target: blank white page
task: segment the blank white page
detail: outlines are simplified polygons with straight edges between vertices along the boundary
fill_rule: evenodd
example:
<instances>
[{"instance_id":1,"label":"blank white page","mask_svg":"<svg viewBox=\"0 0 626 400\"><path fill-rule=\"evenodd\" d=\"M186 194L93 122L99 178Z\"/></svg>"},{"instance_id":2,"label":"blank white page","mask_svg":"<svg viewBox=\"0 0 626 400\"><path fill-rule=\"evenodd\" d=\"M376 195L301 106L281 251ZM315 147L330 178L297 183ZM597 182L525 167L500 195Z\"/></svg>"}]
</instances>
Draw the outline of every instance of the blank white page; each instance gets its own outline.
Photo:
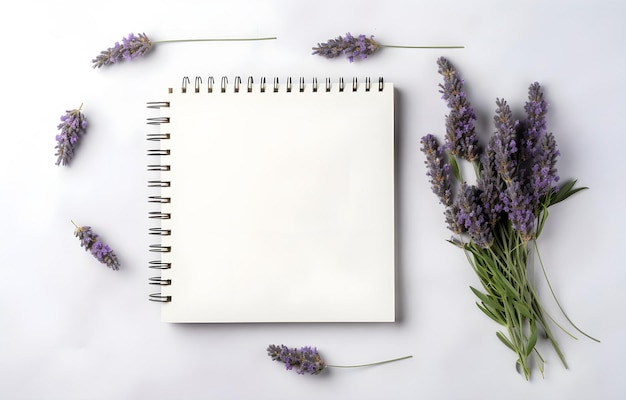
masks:
<instances>
[{"instance_id":1,"label":"blank white page","mask_svg":"<svg viewBox=\"0 0 626 400\"><path fill-rule=\"evenodd\" d=\"M198 90L175 88L163 96L170 106L161 109L161 116L170 119L160 127L171 138L161 141L161 148L170 152L160 160L171 168L161 173L161 180L169 182L171 186L160 190L171 202L160 207L161 211L172 216L160 224L172 234L162 237L161 244L172 250L161 254L161 260L172 267L162 271L162 280L172 283L162 287L162 294L172 300L162 304L162 320L168 322L390 322L395 320L394 271L394 92L392 83L373 84L368 91L365 84L347 84L342 92L338 84L320 85L316 92L308 82L301 88L295 84L289 93L285 85L268 85L262 93L260 84L240 85L238 92L233 84L215 85L210 93L208 85L199 85Z\"/></svg>"}]
</instances>

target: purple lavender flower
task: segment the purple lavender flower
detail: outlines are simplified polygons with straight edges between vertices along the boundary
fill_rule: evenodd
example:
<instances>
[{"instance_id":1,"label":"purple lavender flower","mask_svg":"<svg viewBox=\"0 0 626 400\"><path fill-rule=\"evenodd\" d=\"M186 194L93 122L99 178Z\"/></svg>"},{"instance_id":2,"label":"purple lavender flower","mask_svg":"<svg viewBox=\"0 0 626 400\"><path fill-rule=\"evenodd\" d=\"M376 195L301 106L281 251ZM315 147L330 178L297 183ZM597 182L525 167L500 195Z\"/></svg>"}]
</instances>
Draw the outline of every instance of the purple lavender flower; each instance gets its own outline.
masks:
<instances>
[{"instance_id":1,"label":"purple lavender flower","mask_svg":"<svg viewBox=\"0 0 626 400\"><path fill-rule=\"evenodd\" d=\"M316 375L323 371L326 367L326 365L320 356L316 348L307 346L299 348L290 348L284 345L269 345L267 349L268 355L275 361L279 361L285 364L286 369L289 370L295 369L298 374L303 374L307 373L312 375Z\"/></svg>"},{"instance_id":2,"label":"purple lavender flower","mask_svg":"<svg viewBox=\"0 0 626 400\"><path fill-rule=\"evenodd\" d=\"M524 159L529 167L529 182L532 188L535 200L538 201L552 190L559 179L556 168L556 161L559 154L553 135L547 132L546 113L547 115L547 104L543 99L543 93L540 84L536 82L529 86L529 98L525 105L525 109L527 117L523 140L524 146L522 147Z\"/></svg>"},{"instance_id":3,"label":"purple lavender flower","mask_svg":"<svg viewBox=\"0 0 626 400\"><path fill-rule=\"evenodd\" d=\"M523 159L523 153L532 154L526 150L520 151L518 144L518 133L520 126L519 121L513 119L510 108L505 100L497 98L496 103L498 107L494 118L494 122L497 130L492 143L494 154L495 168L500 178L504 183L504 190L500 192L500 199L503 209L507 214L513 228L520 233L523 239L527 241L533 238L535 234L535 214L537 203L531 187L526 180L525 172L521 163ZM528 149L528 139L522 147ZM522 129L522 137L525 131Z\"/></svg>"},{"instance_id":4,"label":"purple lavender flower","mask_svg":"<svg viewBox=\"0 0 626 400\"><path fill-rule=\"evenodd\" d=\"M474 125L476 117L472 107L463 90L464 81L460 78L458 73L446 58L440 57L437 62L439 67L438 72L444 77L444 83L439 85L441 89L442 97L447 103L450 110L450 114L446 116L446 146L450 154L463 158L471 162L478 160L480 151Z\"/></svg>"},{"instance_id":5,"label":"purple lavender flower","mask_svg":"<svg viewBox=\"0 0 626 400\"><path fill-rule=\"evenodd\" d=\"M517 181L512 181L504 192L500 192L500 199L513 229L517 231L525 242L532 240L535 236L536 230L536 219L535 212L537 203L528 189L524 185Z\"/></svg>"},{"instance_id":6,"label":"purple lavender flower","mask_svg":"<svg viewBox=\"0 0 626 400\"><path fill-rule=\"evenodd\" d=\"M496 130L493 142L493 150L495 153L495 167L501 179L508 185L516 178L518 170L518 159L517 132L519 121L513 119L510 108L505 100L497 99L496 103L498 107L494 119Z\"/></svg>"},{"instance_id":7,"label":"purple lavender flower","mask_svg":"<svg viewBox=\"0 0 626 400\"><path fill-rule=\"evenodd\" d=\"M460 207L456 204L452 204L451 206L447 207L444 213L446 222L447 228L455 234L459 235L467 232L467 230L464 225L464 224L459 222L459 218L458 216L460 212Z\"/></svg>"},{"instance_id":8,"label":"purple lavender flower","mask_svg":"<svg viewBox=\"0 0 626 400\"><path fill-rule=\"evenodd\" d=\"M547 104L543 98L543 94L540 85L536 82L530 85L528 93L529 97L524 107L527 117L524 139L523 138L522 154L530 160L536 150L536 147L541 138L546 134L546 125Z\"/></svg>"},{"instance_id":9,"label":"purple lavender flower","mask_svg":"<svg viewBox=\"0 0 626 400\"><path fill-rule=\"evenodd\" d=\"M110 268L114 270L119 270L119 263L116 256L110 247L98 239L98 235L94 233L91 227L87 226L78 226L74 224L76 227L75 232L75 236L79 238L82 247L84 247L86 251L89 250L94 257L100 262L105 264Z\"/></svg>"},{"instance_id":10,"label":"purple lavender flower","mask_svg":"<svg viewBox=\"0 0 626 400\"><path fill-rule=\"evenodd\" d=\"M477 182L477 186L480 191L480 199L485 209L485 214L492 229L496 226L500 218L501 213L503 210L503 206L500 200L500 194L503 190L504 185L497 172L496 168L494 144L496 138L492 138L484 152L481 156L481 170Z\"/></svg>"},{"instance_id":11,"label":"purple lavender flower","mask_svg":"<svg viewBox=\"0 0 626 400\"><path fill-rule=\"evenodd\" d=\"M484 206L481 200L481 191L475 186L464 183L461 187L459 194L459 198L457 202L459 209L458 208L457 218L459 225L462 225L475 243L480 246L486 248L490 246L494 239L492 228Z\"/></svg>"},{"instance_id":12,"label":"purple lavender flower","mask_svg":"<svg viewBox=\"0 0 626 400\"><path fill-rule=\"evenodd\" d=\"M450 166L446 160L445 153L434 135L429 134L421 138L422 149L421 150L426 156L425 163L427 167L427 175L431 184L432 191L439 197L441 203L445 205L446 207L452 205L452 193L450 175Z\"/></svg>"},{"instance_id":13,"label":"purple lavender flower","mask_svg":"<svg viewBox=\"0 0 626 400\"><path fill-rule=\"evenodd\" d=\"M56 136L57 144L55 147L57 151L56 155L57 157L56 165L68 165L73 157L80 138L86 133L87 122L81 111L82 105L79 109L67 110L65 114L61 116L61 122L57 128L62 132Z\"/></svg>"},{"instance_id":14,"label":"purple lavender flower","mask_svg":"<svg viewBox=\"0 0 626 400\"><path fill-rule=\"evenodd\" d=\"M92 60L93 68L100 68L104 66L117 63L121 61L130 61L144 55L146 53L151 49L153 42L143 33L136 34L130 33L128 37L124 37L121 44L117 41L113 47L101 52L96 58Z\"/></svg>"},{"instance_id":15,"label":"purple lavender flower","mask_svg":"<svg viewBox=\"0 0 626 400\"><path fill-rule=\"evenodd\" d=\"M333 58L346 55L349 61L353 62L355 58L364 59L373 54L379 47L378 43L374 41L373 36L367 37L361 34L356 37L347 32L345 37L339 36L335 39L331 39L324 43L318 43L318 47L313 47L313 55L319 55L328 58Z\"/></svg>"},{"instance_id":16,"label":"purple lavender flower","mask_svg":"<svg viewBox=\"0 0 626 400\"><path fill-rule=\"evenodd\" d=\"M556 188L556 184L560 179L557 173L556 165L557 157L561 154L557 148L556 142L552 133L546 133L540 142L541 146L541 153L542 157L538 157L535 161L536 168L533 170L535 179L532 182L534 188L538 196L540 197L555 189Z\"/></svg>"}]
</instances>

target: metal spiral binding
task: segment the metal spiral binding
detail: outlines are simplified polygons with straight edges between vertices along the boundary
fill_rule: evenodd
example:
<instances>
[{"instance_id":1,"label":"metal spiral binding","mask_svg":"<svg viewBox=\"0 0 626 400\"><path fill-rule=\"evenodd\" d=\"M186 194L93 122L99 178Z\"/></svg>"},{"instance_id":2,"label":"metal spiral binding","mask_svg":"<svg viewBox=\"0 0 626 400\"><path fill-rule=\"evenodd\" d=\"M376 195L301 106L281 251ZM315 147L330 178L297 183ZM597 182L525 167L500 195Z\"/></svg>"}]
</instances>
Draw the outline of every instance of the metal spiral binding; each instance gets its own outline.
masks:
<instances>
[{"instance_id":1,"label":"metal spiral binding","mask_svg":"<svg viewBox=\"0 0 626 400\"><path fill-rule=\"evenodd\" d=\"M162 295L159 293L153 293L149 295L149 299L150 301L161 302L171 302L171 296L163 295Z\"/></svg>"},{"instance_id":2,"label":"metal spiral binding","mask_svg":"<svg viewBox=\"0 0 626 400\"><path fill-rule=\"evenodd\" d=\"M169 117L155 117L151 118L148 118L148 124L151 125L160 125L164 124L169 123Z\"/></svg>"},{"instance_id":3,"label":"metal spiral binding","mask_svg":"<svg viewBox=\"0 0 626 400\"><path fill-rule=\"evenodd\" d=\"M147 108L153 109L168 108L169 108L170 104L169 102L148 102L147 104Z\"/></svg>"},{"instance_id":4,"label":"metal spiral binding","mask_svg":"<svg viewBox=\"0 0 626 400\"><path fill-rule=\"evenodd\" d=\"M260 90L262 93L265 92L266 84L266 78L264 77L262 77L261 80Z\"/></svg>"},{"instance_id":5,"label":"metal spiral binding","mask_svg":"<svg viewBox=\"0 0 626 400\"><path fill-rule=\"evenodd\" d=\"M171 234L171 230L167 229L157 228L151 228L150 227L149 232L151 235L170 236Z\"/></svg>"},{"instance_id":6,"label":"metal spiral binding","mask_svg":"<svg viewBox=\"0 0 626 400\"><path fill-rule=\"evenodd\" d=\"M231 90L235 93L251 93L257 90L263 93L277 93L283 90L288 93L296 91L302 93L309 89L312 93L337 91L342 92L350 91L355 92L362 90L370 92L377 90L369 77L365 78L365 83L360 85L356 77L352 77L352 85L347 85L342 76L336 83L336 89L332 80L328 77L324 78L324 85L322 89L317 78L313 77L308 87L304 77L300 77L297 83L293 83L291 77L287 77L285 84L281 85L278 77L274 77L269 86L265 77L261 77L258 85L254 86L254 79L249 75L244 89L241 76L236 76L233 83L229 85L228 78L224 76L220 78L219 88L217 88L216 81L212 76L208 76L204 85L202 77L196 76L194 82L193 93L225 93ZM171 182L165 178L171 167L166 158L170 155L170 150L161 146L147 150L147 156L152 157L159 157L157 162L148 164L146 169L150 172L156 172L161 175L159 179L149 180L147 183L150 188L166 189L171 187ZM170 122L170 118L165 116L147 118L147 124L161 127L161 133L148 133L145 138L151 143L161 143L171 139L171 134L164 129ZM163 227L159 226L149 228L149 234L156 239L171 236L173 232L167 226ZM151 211L147 214L150 220L156 222L170 220L172 214L163 210ZM159 258L149 261L148 268L155 270L168 270L172 268L171 263L163 261ZM148 197L148 202L157 206L171 204L171 197L164 195L153 195ZM149 245L149 252L160 254L172 252L172 247L161 243L154 243ZM172 284L172 280L159 276L149 277L149 285L168 286ZM149 295L149 300L157 302L172 302L172 297L158 292ZM170 101L147 102L147 108L157 110L170 108ZM185 75L182 80L179 93L191 93L191 79ZM384 80L379 77L377 91L384 91ZM169 88L168 93L173 94L175 88Z\"/></svg>"},{"instance_id":7,"label":"metal spiral binding","mask_svg":"<svg viewBox=\"0 0 626 400\"><path fill-rule=\"evenodd\" d=\"M186 93L187 91L187 85L190 84L190 80L189 77L184 77L182 81L181 90L182 93Z\"/></svg>"},{"instance_id":8,"label":"metal spiral binding","mask_svg":"<svg viewBox=\"0 0 626 400\"><path fill-rule=\"evenodd\" d=\"M149 279L149 284L156 285L171 285L171 280L169 279L163 279L159 277L152 277L150 278Z\"/></svg>"},{"instance_id":9,"label":"metal spiral binding","mask_svg":"<svg viewBox=\"0 0 626 400\"><path fill-rule=\"evenodd\" d=\"M169 171L171 170L170 165L148 165L148 171Z\"/></svg>"},{"instance_id":10,"label":"metal spiral binding","mask_svg":"<svg viewBox=\"0 0 626 400\"><path fill-rule=\"evenodd\" d=\"M159 196L149 196L148 201L151 203L163 203L161 204L167 203L171 203L171 198L167 197Z\"/></svg>"},{"instance_id":11,"label":"metal spiral binding","mask_svg":"<svg viewBox=\"0 0 626 400\"><path fill-rule=\"evenodd\" d=\"M169 187L171 186L169 181L148 181L148 187ZM150 168L153 166L148 166L148 169L149 171L154 170ZM158 166L161 167L163 166Z\"/></svg>"},{"instance_id":12,"label":"metal spiral binding","mask_svg":"<svg viewBox=\"0 0 626 400\"><path fill-rule=\"evenodd\" d=\"M151 133L147 134L147 140L152 141L158 141L170 139L170 134L168 133Z\"/></svg>"},{"instance_id":13,"label":"metal spiral binding","mask_svg":"<svg viewBox=\"0 0 626 400\"><path fill-rule=\"evenodd\" d=\"M150 247L150 251L152 252L163 253L167 253L171 252L171 246L165 246L158 244L151 244Z\"/></svg>"},{"instance_id":14,"label":"metal spiral binding","mask_svg":"<svg viewBox=\"0 0 626 400\"><path fill-rule=\"evenodd\" d=\"M157 219L162 220L167 219L171 219L171 214L169 213L165 213L158 211L151 211L153 212L149 212L149 218L152 219Z\"/></svg>"},{"instance_id":15,"label":"metal spiral binding","mask_svg":"<svg viewBox=\"0 0 626 400\"><path fill-rule=\"evenodd\" d=\"M154 269L162 270L167 269L171 269L171 263L166 263L159 261L150 261L149 264L149 268Z\"/></svg>"},{"instance_id":16,"label":"metal spiral binding","mask_svg":"<svg viewBox=\"0 0 626 400\"><path fill-rule=\"evenodd\" d=\"M289 93L293 91L292 77L287 77L285 85L281 85L278 77L274 77L272 80L271 92L279 92L283 86L284 90ZM146 104L148 108L155 109L168 108L171 104L165 100L160 102L150 102ZM169 117L155 117L153 118L148 118L148 123L152 125L160 125L169 123ZM240 76L235 76L234 82L231 86L233 91L236 93L244 92L241 88L243 80ZM225 93L229 88L229 79L225 76L220 77L220 84L219 88L221 93ZM200 93L203 85L203 78L200 76L196 76L194 82L194 93ZM212 76L208 76L206 86L206 93L214 93L215 80ZM187 93L191 82L190 77L184 77L181 84L180 93ZM325 77L324 92L331 92L334 84L331 78ZM340 77L337 82L337 87L339 92L345 92L347 87L344 78ZM261 76L259 87L261 93L267 92L267 79ZM364 87L366 92L371 92L373 87L371 78L366 77ZM246 90L244 91L249 93L253 91L253 79L250 75L247 79ZM318 79L314 77L311 82L311 89L314 93L319 91ZM300 76L298 90L304 93L306 85L304 78ZM359 87L358 79L353 76L351 88L353 92L357 91ZM378 91L384 91L384 78L378 77ZM169 93L175 92L171 87ZM158 134L150 134L156 137Z\"/></svg>"},{"instance_id":17,"label":"metal spiral binding","mask_svg":"<svg viewBox=\"0 0 626 400\"><path fill-rule=\"evenodd\" d=\"M147 153L149 157L150 156L165 156L170 155L170 150L164 149L166 150L156 149L149 149Z\"/></svg>"},{"instance_id":18,"label":"metal spiral binding","mask_svg":"<svg viewBox=\"0 0 626 400\"><path fill-rule=\"evenodd\" d=\"M158 157L158 162L148 164L146 169L150 172L157 172L161 173L171 171L171 166L166 161L171 151L160 146L156 148L148 149L147 154L150 157ZM161 143L171 138L170 133L164 132L158 133L148 133L145 138L151 143ZM170 188L171 182L165 179L165 175L161 175L160 179L150 180L147 183L149 188ZM151 221L158 221L169 220L172 214L162 211L150 211L148 216ZM154 237L158 237L171 236L171 230L160 226L149 228L149 234ZM167 253L171 252L171 246L159 243L154 243L149 245L149 251L152 253ZM162 270L171 269L171 264L159 259L149 261L149 268L157 270ZM149 285L166 286L171 285L171 279L167 279L160 276L154 276L149 278ZM167 204L171 203L171 198L167 196L159 195L148 196L148 202L156 204ZM170 122L169 117L161 117L152 117L147 119L148 125L156 125L162 127ZM149 295L149 300L157 302L170 302L172 297L158 292ZM147 103L147 107L151 109L161 109L170 107L170 103L165 101L160 102L151 102ZM202 77L195 77L194 92L199 94L202 82ZM181 93L187 93L187 87L190 83L189 77L185 77L182 82L181 89ZM212 86L212 78L207 82ZM169 93L173 93L172 88Z\"/></svg>"}]
</instances>

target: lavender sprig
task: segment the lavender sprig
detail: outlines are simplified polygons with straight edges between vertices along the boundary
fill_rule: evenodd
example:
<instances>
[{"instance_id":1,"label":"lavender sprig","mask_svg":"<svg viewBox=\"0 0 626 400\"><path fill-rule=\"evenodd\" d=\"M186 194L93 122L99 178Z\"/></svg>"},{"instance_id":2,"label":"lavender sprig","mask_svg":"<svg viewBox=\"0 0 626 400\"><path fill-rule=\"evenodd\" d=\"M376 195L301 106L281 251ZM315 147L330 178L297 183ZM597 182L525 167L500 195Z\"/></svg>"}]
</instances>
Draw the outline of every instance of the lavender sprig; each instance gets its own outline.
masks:
<instances>
[{"instance_id":1,"label":"lavender sprig","mask_svg":"<svg viewBox=\"0 0 626 400\"><path fill-rule=\"evenodd\" d=\"M92 60L93 68L98 68L124 61L131 61L144 55L156 44L164 43L185 42L196 42L201 41L205 42L212 41L249 41L272 40L277 38L275 37L243 38L220 38L198 39L179 39L151 41L145 33L140 33L136 35L131 32L128 37L124 37L121 44L117 42L111 47L104 50Z\"/></svg>"},{"instance_id":2,"label":"lavender sprig","mask_svg":"<svg viewBox=\"0 0 626 400\"><path fill-rule=\"evenodd\" d=\"M523 139L522 153L524 159L528 164L530 170L529 175L530 176L529 183L533 192L533 198L538 203L542 197L555 190L555 186L559 179L557 172L556 165L557 158L560 154L557 148L555 140L551 132L547 132L546 114L548 106L543 97L543 92L539 83L536 82L530 85L528 92L528 100L524 106L527 116L525 135Z\"/></svg>"},{"instance_id":3,"label":"lavender sprig","mask_svg":"<svg viewBox=\"0 0 626 400\"><path fill-rule=\"evenodd\" d=\"M519 155L517 141L517 130L519 125L519 121L513 120L512 113L509 106L505 100L497 98L496 103L497 107L494 122L496 129L493 146L494 146L496 169L502 180L508 185L518 177L518 161Z\"/></svg>"},{"instance_id":4,"label":"lavender sprig","mask_svg":"<svg viewBox=\"0 0 626 400\"><path fill-rule=\"evenodd\" d=\"M81 247L84 247L86 251L90 251L93 256L99 261L114 270L119 270L120 265L116 256L111 248L100 240L97 234L93 232L92 228L88 226L79 226L72 222L76 228L74 233L76 237L78 237L81 243Z\"/></svg>"},{"instance_id":5,"label":"lavender sprig","mask_svg":"<svg viewBox=\"0 0 626 400\"><path fill-rule=\"evenodd\" d=\"M443 84L440 84L440 91L449 108L450 112L446 117L446 146L448 151L454 156L463 158L471 162L478 160L480 151L474 125L476 116L463 88L465 82L460 77L458 72L446 58L440 57L437 61L439 74L443 76L444 80Z\"/></svg>"},{"instance_id":6,"label":"lavender sprig","mask_svg":"<svg viewBox=\"0 0 626 400\"><path fill-rule=\"evenodd\" d=\"M82 104L78 109L68 110L60 118L62 122L56 127L62 132L56 136L57 145L55 147L57 150L56 154L57 158L56 165L68 165L73 158L75 150L78 145L80 139L86 132L87 122L83 113L81 112L82 108Z\"/></svg>"},{"instance_id":7,"label":"lavender sprig","mask_svg":"<svg viewBox=\"0 0 626 400\"><path fill-rule=\"evenodd\" d=\"M268 346L267 351L272 360L284 363L287 370L295 370L295 372L302 375L305 374L317 375L327 368L355 368L378 365L406 359L413 357L411 355L399 358L372 363L356 365L332 365L325 363L318 352L317 348L308 346L297 348L291 348L284 345L272 345Z\"/></svg>"},{"instance_id":8,"label":"lavender sprig","mask_svg":"<svg viewBox=\"0 0 626 400\"><path fill-rule=\"evenodd\" d=\"M504 185L497 172L496 167L494 144L496 139L492 138L481 157L480 163L481 169L477 184L480 191L480 199L485 208L485 214L488 219L490 227L493 231L500 219L500 215L503 210L503 206L500 200L500 194L503 190Z\"/></svg>"},{"instance_id":9,"label":"lavender sprig","mask_svg":"<svg viewBox=\"0 0 626 400\"><path fill-rule=\"evenodd\" d=\"M354 36L350 33L346 33L345 37L340 36L323 43L318 43L317 47L312 47L313 55L319 55L328 58L334 58L345 55L351 63L356 59L364 59L373 54L381 47L396 48L434 49L451 48L463 48L463 46L413 46L391 45L382 44L374 40L374 37L361 34Z\"/></svg>"},{"instance_id":10,"label":"lavender sprig","mask_svg":"<svg viewBox=\"0 0 626 400\"><path fill-rule=\"evenodd\" d=\"M450 174L450 166L446 160L446 156L443 149L439 144L435 136L430 133L421 139L422 146L421 150L426 156L425 163L427 167L427 171L433 192L439 197L441 203L446 207L451 206L453 201L452 194L452 190Z\"/></svg>"}]
</instances>

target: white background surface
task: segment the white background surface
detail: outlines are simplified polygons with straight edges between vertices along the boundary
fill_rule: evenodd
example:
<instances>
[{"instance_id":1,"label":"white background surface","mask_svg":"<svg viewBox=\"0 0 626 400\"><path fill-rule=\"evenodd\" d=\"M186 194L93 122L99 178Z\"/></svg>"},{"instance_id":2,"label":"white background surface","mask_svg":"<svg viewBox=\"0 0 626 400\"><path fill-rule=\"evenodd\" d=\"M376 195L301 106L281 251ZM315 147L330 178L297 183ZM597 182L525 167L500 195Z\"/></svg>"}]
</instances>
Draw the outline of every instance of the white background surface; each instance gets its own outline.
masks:
<instances>
[{"instance_id":1,"label":"white background surface","mask_svg":"<svg viewBox=\"0 0 626 400\"><path fill-rule=\"evenodd\" d=\"M0 86L3 115L0 199L1 210L0 397L4 399L291 399L410 399L618 399L626 394L624 377L626 274L620 255L624 240L623 188L624 114L626 85L624 49L626 5L620 1L347 1L204 1L113 1L93 3L70 1L15 2L0 17L3 62ZM184 75L295 77L383 77L397 87L398 323L390 324L167 325L160 322L158 306L148 301L148 212L145 164L146 101L158 101L163 87L177 85ZM505 97L519 113L531 81L541 81L551 106L548 121L562 152L558 167L563 179L575 177L591 189L553 208L540 244L555 290L574 321L602 340L601 344L557 334L571 369L564 370L546 345L546 379L535 373L530 383L514 371L514 355L495 339L496 326L476 308L468 285L477 283L462 253L450 246L440 206L428 186L418 138L430 132L443 138L446 109L438 91L437 56L447 56L462 72L483 133L490 133L495 97ZM206 37L279 36L273 42L162 44L143 59L93 71L91 58L130 32L146 32L153 40ZM270 361L264 350L269 343L317 346L330 364L358 363L411 354L411 360L367 369L332 370L322 376L299 376ZM371 34L388 44L464 44L465 50L385 50L363 62L324 59L310 55L312 45L347 32ZM70 168L55 167L54 146L59 116L82 103L90 127ZM123 268L116 273L99 264L79 246L69 219L92 226L117 252ZM556 316L554 304L546 295L544 300Z\"/></svg>"}]
</instances>

